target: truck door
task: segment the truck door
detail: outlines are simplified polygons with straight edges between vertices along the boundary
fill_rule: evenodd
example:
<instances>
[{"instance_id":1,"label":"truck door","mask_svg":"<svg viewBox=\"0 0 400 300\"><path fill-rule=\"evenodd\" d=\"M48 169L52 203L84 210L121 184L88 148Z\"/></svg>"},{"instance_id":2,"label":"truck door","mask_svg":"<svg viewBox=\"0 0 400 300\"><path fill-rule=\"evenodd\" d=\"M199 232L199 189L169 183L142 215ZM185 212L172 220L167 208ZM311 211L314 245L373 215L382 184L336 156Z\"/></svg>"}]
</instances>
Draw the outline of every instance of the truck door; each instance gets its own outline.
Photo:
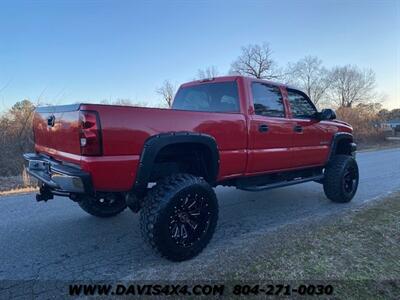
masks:
<instances>
[{"instance_id":1,"label":"truck door","mask_svg":"<svg viewBox=\"0 0 400 300\"><path fill-rule=\"evenodd\" d=\"M293 145L291 149L293 165L295 167L305 167L319 165L323 165L327 159L330 143L329 134L322 123L316 118L317 110L314 105L305 93L294 89L287 89L287 96L288 104L291 114L289 121L293 130Z\"/></svg>"},{"instance_id":2,"label":"truck door","mask_svg":"<svg viewBox=\"0 0 400 300\"><path fill-rule=\"evenodd\" d=\"M247 174L256 174L286 169L292 166L290 150L292 139L292 127L287 121L284 103L281 90L278 86L256 81L251 83L250 94L250 102L254 106L250 109L249 120L249 146L247 170Z\"/></svg>"}]
</instances>

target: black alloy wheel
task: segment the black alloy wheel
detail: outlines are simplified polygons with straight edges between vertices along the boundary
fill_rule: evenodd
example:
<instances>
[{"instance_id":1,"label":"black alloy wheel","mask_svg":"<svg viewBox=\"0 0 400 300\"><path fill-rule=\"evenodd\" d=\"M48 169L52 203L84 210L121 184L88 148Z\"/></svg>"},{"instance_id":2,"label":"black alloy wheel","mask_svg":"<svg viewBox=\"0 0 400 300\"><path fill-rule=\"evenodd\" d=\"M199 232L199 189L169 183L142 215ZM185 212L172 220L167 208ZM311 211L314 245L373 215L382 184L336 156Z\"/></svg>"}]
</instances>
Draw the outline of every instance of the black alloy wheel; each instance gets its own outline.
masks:
<instances>
[{"instance_id":1,"label":"black alloy wheel","mask_svg":"<svg viewBox=\"0 0 400 300\"><path fill-rule=\"evenodd\" d=\"M86 212L91 215L98 217L105 218L114 216L122 212L127 207L123 193L105 193L107 194L102 194L94 196L89 196L85 195L78 198L78 203L81 208Z\"/></svg>"},{"instance_id":2,"label":"black alloy wheel","mask_svg":"<svg viewBox=\"0 0 400 300\"><path fill-rule=\"evenodd\" d=\"M142 235L144 239L157 253L166 258L173 261L181 261L189 259L200 253L210 241L214 233L218 217L218 203L214 190L203 178L188 174L179 173L171 175L161 180L151 189L144 200L143 207L140 212L140 222Z\"/></svg>"},{"instance_id":3,"label":"black alloy wheel","mask_svg":"<svg viewBox=\"0 0 400 300\"><path fill-rule=\"evenodd\" d=\"M204 197L208 197L201 191L187 191L177 196L178 198L170 216L169 229L171 237L177 245L184 247L191 247L196 241L200 240L207 230L209 226L211 218L210 206Z\"/></svg>"},{"instance_id":4,"label":"black alloy wheel","mask_svg":"<svg viewBox=\"0 0 400 300\"><path fill-rule=\"evenodd\" d=\"M336 155L329 163L325 169L323 183L324 191L327 197L334 202L343 203L351 201L355 194L357 190L359 181L359 171L358 166L356 160L352 156L348 155Z\"/></svg>"}]
</instances>

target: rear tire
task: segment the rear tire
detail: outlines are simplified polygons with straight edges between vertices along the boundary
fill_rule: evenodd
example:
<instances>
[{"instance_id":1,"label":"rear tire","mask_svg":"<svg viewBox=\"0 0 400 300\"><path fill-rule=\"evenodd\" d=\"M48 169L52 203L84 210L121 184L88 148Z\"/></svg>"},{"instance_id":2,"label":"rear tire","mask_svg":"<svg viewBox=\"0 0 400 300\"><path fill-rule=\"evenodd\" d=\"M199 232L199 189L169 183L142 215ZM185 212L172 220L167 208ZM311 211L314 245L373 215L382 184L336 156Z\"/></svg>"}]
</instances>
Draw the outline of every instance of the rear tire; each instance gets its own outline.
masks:
<instances>
[{"instance_id":1,"label":"rear tire","mask_svg":"<svg viewBox=\"0 0 400 300\"><path fill-rule=\"evenodd\" d=\"M215 193L211 186L204 179L188 174L174 174L163 179L154 187L149 191L147 196L144 200L144 205L140 213L140 222L141 232L144 239L152 248L162 256L173 261L182 261L192 258L200 253L206 246L212 238L217 223L218 215L218 205Z\"/></svg>"},{"instance_id":2,"label":"rear tire","mask_svg":"<svg viewBox=\"0 0 400 300\"><path fill-rule=\"evenodd\" d=\"M354 196L357 190L359 179L359 171L358 166L356 161L353 157L346 155L336 155L325 169L325 176L323 181L323 185L325 194L331 201L339 203L343 203L350 202Z\"/></svg>"},{"instance_id":3,"label":"rear tire","mask_svg":"<svg viewBox=\"0 0 400 300\"><path fill-rule=\"evenodd\" d=\"M112 193L108 194L103 197L99 197L85 196L79 199L78 202L79 206L87 213L94 216L103 218L112 217L120 213L127 207L125 202L125 198L122 194L118 193Z\"/></svg>"}]
</instances>

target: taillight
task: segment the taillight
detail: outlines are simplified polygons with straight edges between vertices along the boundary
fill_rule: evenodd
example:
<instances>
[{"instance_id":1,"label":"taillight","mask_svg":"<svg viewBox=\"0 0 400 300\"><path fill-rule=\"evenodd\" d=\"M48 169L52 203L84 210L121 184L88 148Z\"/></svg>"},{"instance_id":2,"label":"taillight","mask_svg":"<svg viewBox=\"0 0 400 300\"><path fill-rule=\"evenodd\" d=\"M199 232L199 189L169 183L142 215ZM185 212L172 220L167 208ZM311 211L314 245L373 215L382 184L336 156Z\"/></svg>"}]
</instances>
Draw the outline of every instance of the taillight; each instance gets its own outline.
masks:
<instances>
[{"instance_id":1,"label":"taillight","mask_svg":"<svg viewBox=\"0 0 400 300\"><path fill-rule=\"evenodd\" d=\"M92 156L97 156L102 155L102 146L101 129L100 120L97 112L93 111L80 111L79 123L80 129L80 141L81 155Z\"/></svg>"}]
</instances>

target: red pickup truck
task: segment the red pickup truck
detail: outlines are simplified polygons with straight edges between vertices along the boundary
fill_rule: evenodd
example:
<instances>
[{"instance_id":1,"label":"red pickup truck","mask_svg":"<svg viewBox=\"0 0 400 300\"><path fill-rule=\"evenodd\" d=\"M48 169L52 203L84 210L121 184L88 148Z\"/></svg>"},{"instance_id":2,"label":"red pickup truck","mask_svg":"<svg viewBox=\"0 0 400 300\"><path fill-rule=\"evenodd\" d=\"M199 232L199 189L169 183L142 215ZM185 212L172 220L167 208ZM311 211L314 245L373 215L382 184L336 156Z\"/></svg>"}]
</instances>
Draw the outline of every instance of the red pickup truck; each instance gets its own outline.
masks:
<instances>
[{"instance_id":1,"label":"red pickup truck","mask_svg":"<svg viewBox=\"0 0 400 300\"><path fill-rule=\"evenodd\" d=\"M242 76L227 76L185 83L179 88L171 109L144 108L112 105L80 104L37 108L34 117L35 152L23 155L29 163L27 171L40 181L40 191L37 196L38 201L52 199L54 195L66 196L75 201L89 214L100 217L109 217L120 213L128 206L135 212L140 212L141 231L148 244L164 257L177 261L188 259L200 253L210 240L214 232L218 216L218 204L213 188L219 185L232 186L249 191L257 191L311 181L321 183L327 197L334 202L348 202L353 198L358 186L358 167L354 157L356 146L353 141L352 128L349 124L334 120L336 116L333 110L325 109L319 112L305 93L289 86Z\"/></svg>"}]
</instances>

